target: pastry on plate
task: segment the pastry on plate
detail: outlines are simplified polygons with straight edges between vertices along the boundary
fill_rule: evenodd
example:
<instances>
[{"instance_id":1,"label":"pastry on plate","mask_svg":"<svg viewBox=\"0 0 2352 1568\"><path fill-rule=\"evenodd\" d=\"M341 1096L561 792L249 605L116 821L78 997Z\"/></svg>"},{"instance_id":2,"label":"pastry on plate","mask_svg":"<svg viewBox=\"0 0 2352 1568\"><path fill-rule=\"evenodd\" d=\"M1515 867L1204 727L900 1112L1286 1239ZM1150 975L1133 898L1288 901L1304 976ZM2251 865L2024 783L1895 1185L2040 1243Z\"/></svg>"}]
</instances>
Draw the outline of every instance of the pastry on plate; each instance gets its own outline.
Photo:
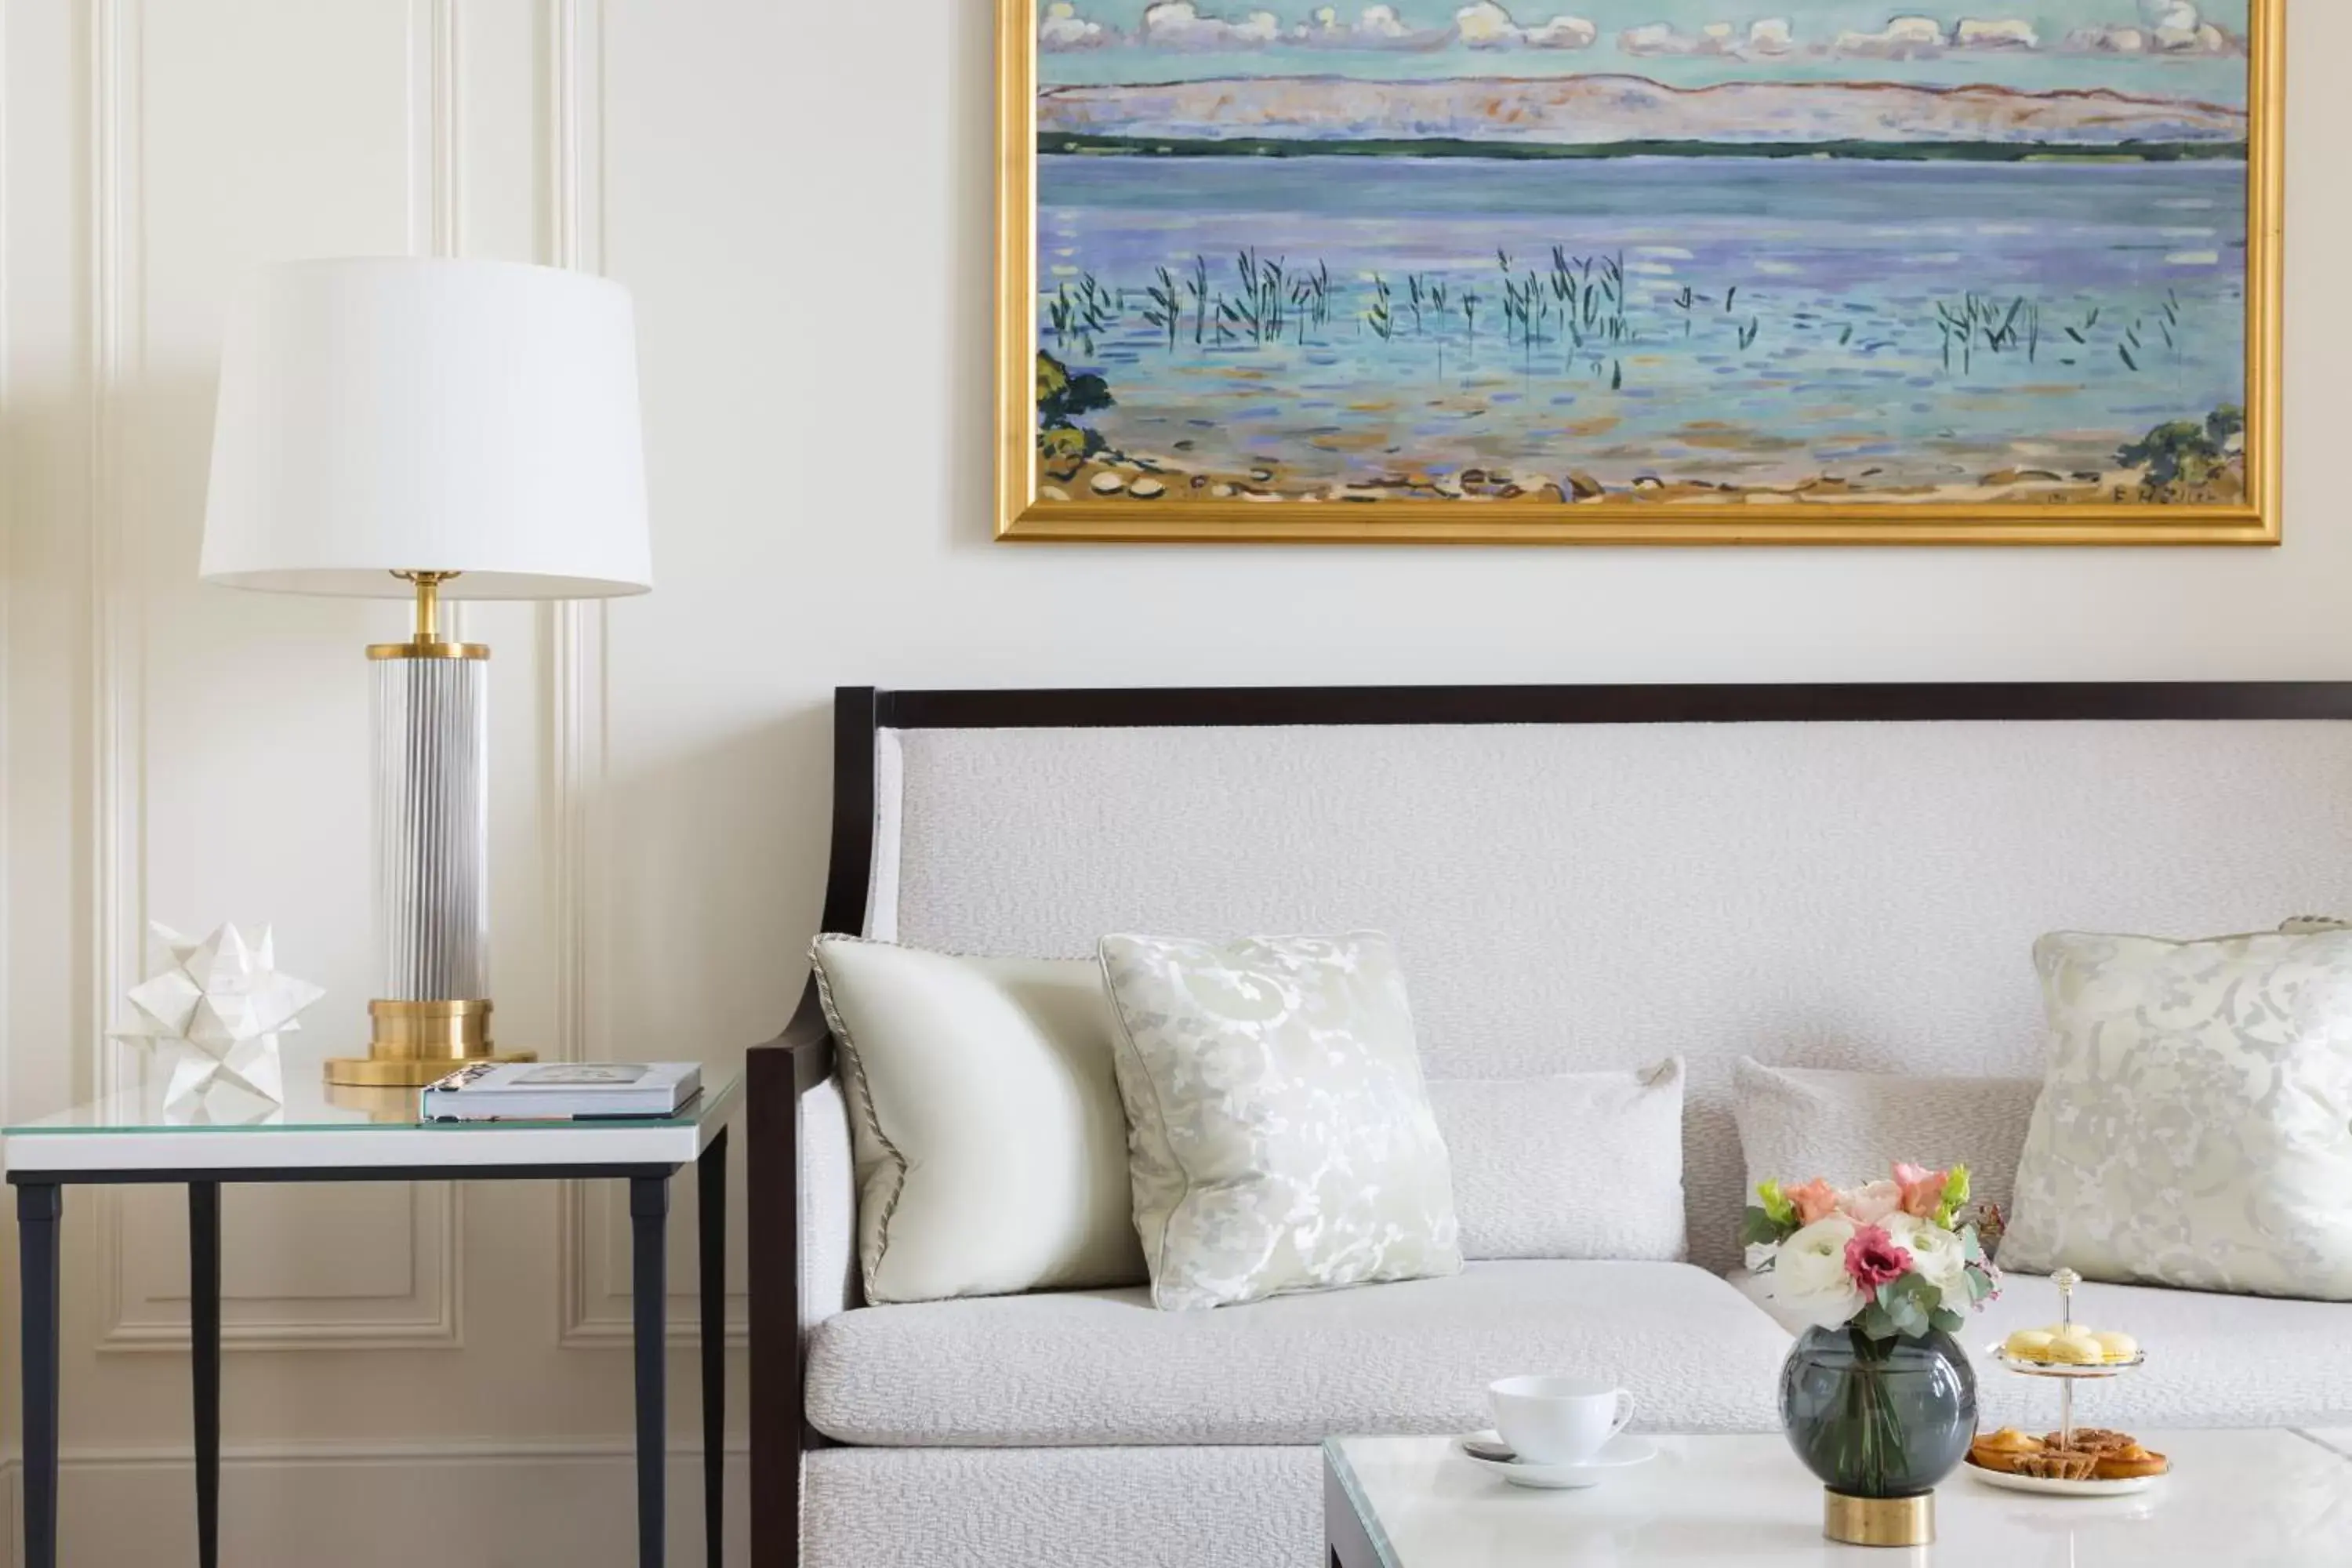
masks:
<instances>
[{"instance_id":1,"label":"pastry on plate","mask_svg":"<svg viewBox=\"0 0 2352 1568\"><path fill-rule=\"evenodd\" d=\"M2140 1352L2137 1342L2132 1335L2117 1331L2095 1332L2091 1337L2101 1348L2104 1360L2109 1363L2129 1362Z\"/></svg>"},{"instance_id":2,"label":"pastry on plate","mask_svg":"<svg viewBox=\"0 0 2352 1568\"><path fill-rule=\"evenodd\" d=\"M2122 1447L2097 1452L2094 1470L2095 1479L2116 1480L2160 1476L2168 1472L2168 1460L2166 1456L2147 1449L2135 1441Z\"/></svg>"},{"instance_id":3,"label":"pastry on plate","mask_svg":"<svg viewBox=\"0 0 2352 1568\"><path fill-rule=\"evenodd\" d=\"M2014 1466L2015 1473L2044 1479L2064 1480L2086 1480L2094 1478L2097 1463L2097 1456L2086 1450L2045 1447L2041 1451L2019 1456Z\"/></svg>"},{"instance_id":4,"label":"pastry on plate","mask_svg":"<svg viewBox=\"0 0 2352 1568\"><path fill-rule=\"evenodd\" d=\"M2057 1336L2045 1330L2026 1329L2016 1331L2008 1336L2003 1348L2007 1354L2015 1359L2037 1362L2046 1360L2049 1348Z\"/></svg>"},{"instance_id":5,"label":"pastry on plate","mask_svg":"<svg viewBox=\"0 0 2352 1568\"><path fill-rule=\"evenodd\" d=\"M2013 1427L2004 1427L1989 1435L1979 1434L1971 1444L1969 1458L1979 1468L2009 1473L2017 1473L2019 1461L2028 1456L2041 1452L2045 1446L2042 1440L2027 1435Z\"/></svg>"},{"instance_id":6,"label":"pastry on plate","mask_svg":"<svg viewBox=\"0 0 2352 1568\"><path fill-rule=\"evenodd\" d=\"M2106 1360L2105 1351L2097 1341L2083 1331L2075 1330L2058 1336L2052 1341L2042 1359L2054 1363L2071 1365L2099 1365Z\"/></svg>"},{"instance_id":7,"label":"pastry on plate","mask_svg":"<svg viewBox=\"0 0 2352 1568\"><path fill-rule=\"evenodd\" d=\"M2043 1438L2044 1447L2052 1448L2065 1447L2095 1454L2103 1454L2137 1447L2137 1442L2131 1435L2116 1430L2093 1427L2077 1427L2073 1432L2071 1444L2062 1442L2062 1434L2053 1432Z\"/></svg>"}]
</instances>

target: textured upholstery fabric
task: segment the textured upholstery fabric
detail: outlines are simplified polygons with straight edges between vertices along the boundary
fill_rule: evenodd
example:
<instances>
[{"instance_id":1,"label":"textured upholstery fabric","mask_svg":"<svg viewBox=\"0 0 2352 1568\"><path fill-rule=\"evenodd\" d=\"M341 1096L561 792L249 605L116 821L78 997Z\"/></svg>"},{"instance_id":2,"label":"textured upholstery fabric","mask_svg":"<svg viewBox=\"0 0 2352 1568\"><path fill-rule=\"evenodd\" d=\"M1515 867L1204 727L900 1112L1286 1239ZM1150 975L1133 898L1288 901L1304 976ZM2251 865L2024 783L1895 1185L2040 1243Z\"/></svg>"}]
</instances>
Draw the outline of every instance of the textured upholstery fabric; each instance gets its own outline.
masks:
<instances>
[{"instance_id":1,"label":"textured upholstery fabric","mask_svg":"<svg viewBox=\"0 0 2352 1568\"><path fill-rule=\"evenodd\" d=\"M1735 1115L1746 1163L1748 1194L1767 1178L1796 1185L1820 1175L1843 1187L1885 1177L1897 1160L1941 1170L1961 1162L1969 1167L1971 1200L2010 1209L2018 1160L2041 1089L2040 1078L1942 1078L1780 1069L1745 1060L1734 1065Z\"/></svg>"},{"instance_id":2,"label":"textured upholstery fabric","mask_svg":"<svg viewBox=\"0 0 2352 1568\"><path fill-rule=\"evenodd\" d=\"M2179 942L2139 937L2053 933L2036 946L2050 1022L2050 1068L2019 1168L2015 1210L2000 1252L2010 1267L2041 1272L2069 1266L2088 1279L2352 1301L2352 930L2294 935L2270 933Z\"/></svg>"},{"instance_id":3,"label":"textured upholstery fabric","mask_svg":"<svg viewBox=\"0 0 2352 1568\"><path fill-rule=\"evenodd\" d=\"M820 1450L804 1459L803 1568L1324 1568L1320 1452L1316 1447Z\"/></svg>"},{"instance_id":4,"label":"textured upholstery fabric","mask_svg":"<svg viewBox=\"0 0 2352 1568\"><path fill-rule=\"evenodd\" d=\"M2220 1295L2149 1287L2088 1284L2075 1291L2075 1318L2089 1328L2120 1330L2141 1341L2147 1365L2127 1375L2078 1387L2077 1412L2083 1424L2128 1428L2343 1426L2352 1421L2352 1304ZM1990 1352L2015 1329L2049 1327L2060 1319L2058 1292L2046 1277L2009 1273L2000 1297L1973 1316L1958 1338L1975 1364L1980 1405L1987 1425L2013 1425L2036 1435L2056 1426L2057 1396L2049 1381L2019 1376L1997 1368ZM1762 1279L1742 1271L1731 1282L1761 1305Z\"/></svg>"},{"instance_id":5,"label":"textured upholstery fabric","mask_svg":"<svg viewBox=\"0 0 2352 1568\"><path fill-rule=\"evenodd\" d=\"M2065 928L2192 932L2274 926L2284 910L2340 907L2352 850L2352 725L2317 721L1586 726L897 731L903 789L878 816L896 827L894 924L873 934L951 951L1080 957L1109 931L1386 931L1398 941L1430 1078L1524 1077L1688 1059L1685 1172L1694 1260L1732 1268L1744 1172L1730 1114L1730 1064L1744 1054L1787 1066L1967 1076L2039 1074L2042 1025L2029 946L2039 932Z\"/></svg>"},{"instance_id":6,"label":"textured upholstery fabric","mask_svg":"<svg viewBox=\"0 0 2352 1568\"><path fill-rule=\"evenodd\" d=\"M809 1420L827 1436L854 1444L925 1446L1309 1443L1333 1433L1445 1433L1485 1426L1484 1390L1495 1379L1532 1371L1605 1378L1635 1393L1637 1428L1697 1431L1773 1429L1775 1379L1789 1337L1723 1280L1688 1265L1531 1261L1475 1263L1455 1277L1275 1299L1209 1313L1160 1313L1139 1290L971 1300L857 1310L827 1321L813 1338L809 1367Z\"/></svg>"},{"instance_id":7,"label":"textured upholstery fabric","mask_svg":"<svg viewBox=\"0 0 2352 1568\"><path fill-rule=\"evenodd\" d=\"M1227 942L1112 934L1099 942L1101 973L1115 1015L1117 1077L1128 1120L1134 1217L1157 1307L1201 1310L1286 1293L1453 1274L1462 1266L1446 1151L1429 1106L1402 977L1386 937L1360 931L1339 937L1252 937Z\"/></svg>"},{"instance_id":8,"label":"textured upholstery fabric","mask_svg":"<svg viewBox=\"0 0 2352 1568\"><path fill-rule=\"evenodd\" d=\"M801 1322L804 1332L855 1301L856 1190L846 1102L837 1074L802 1096L799 1103L801 1236L803 1272Z\"/></svg>"},{"instance_id":9,"label":"textured upholstery fabric","mask_svg":"<svg viewBox=\"0 0 2352 1568\"><path fill-rule=\"evenodd\" d=\"M1645 1071L1559 1075L1538 1079L1440 1079L1428 1084L1432 1106L1450 1155L1463 1253L1472 1258L1563 1258L1679 1262L1687 1253L1682 1184L1682 1065L1675 1060Z\"/></svg>"},{"instance_id":10,"label":"textured upholstery fabric","mask_svg":"<svg viewBox=\"0 0 2352 1568\"><path fill-rule=\"evenodd\" d=\"M1142 1282L1146 1275L1132 1218L1127 1129L1112 1069L1113 1023L1097 967L1083 961L957 957L838 934L817 938L812 958L851 1106L859 1175L859 1254L866 1300L883 1302Z\"/></svg>"}]
</instances>

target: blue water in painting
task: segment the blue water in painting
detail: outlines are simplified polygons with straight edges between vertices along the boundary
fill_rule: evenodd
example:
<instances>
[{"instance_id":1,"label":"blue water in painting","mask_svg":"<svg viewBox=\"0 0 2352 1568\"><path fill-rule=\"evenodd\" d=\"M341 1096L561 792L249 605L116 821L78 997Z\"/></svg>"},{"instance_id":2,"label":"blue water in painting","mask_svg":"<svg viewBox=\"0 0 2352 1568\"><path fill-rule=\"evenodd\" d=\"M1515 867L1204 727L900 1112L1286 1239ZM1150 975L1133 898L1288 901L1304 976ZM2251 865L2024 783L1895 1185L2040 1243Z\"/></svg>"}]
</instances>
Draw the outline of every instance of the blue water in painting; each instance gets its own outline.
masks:
<instances>
[{"instance_id":1,"label":"blue water in painting","mask_svg":"<svg viewBox=\"0 0 2352 1568\"><path fill-rule=\"evenodd\" d=\"M1337 481L1479 466L1554 475L1581 468L1615 485L1643 475L1780 484L1827 473L1876 486L1969 483L1996 468L2096 471L2153 425L2244 402L2246 169L2242 163L1991 164L1683 158L1571 160L1108 158L1043 157L1038 192L1042 346L1107 378L1118 405L1088 419L1119 447L1203 469L1281 461L1288 472ZM1278 342L1213 304L1243 298L1242 253L1283 265L1286 318ZM1501 254L1541 301L1530 328L1508 321ZM1052 321L1062 289L1078 298L1090 281L1101 289L1092 320ZM1622 294L1588 313L1588 289L1622 264ZM1176 281L1177 322L1150 297L1163 266ZM1191 287L1196 255L1208 262L1206 319ZM1561 319L1562 282L1578 300L1575 321ZM1424 285L1418 320L1410 306L1408 278Z\"/></svg>"}]
</instances>

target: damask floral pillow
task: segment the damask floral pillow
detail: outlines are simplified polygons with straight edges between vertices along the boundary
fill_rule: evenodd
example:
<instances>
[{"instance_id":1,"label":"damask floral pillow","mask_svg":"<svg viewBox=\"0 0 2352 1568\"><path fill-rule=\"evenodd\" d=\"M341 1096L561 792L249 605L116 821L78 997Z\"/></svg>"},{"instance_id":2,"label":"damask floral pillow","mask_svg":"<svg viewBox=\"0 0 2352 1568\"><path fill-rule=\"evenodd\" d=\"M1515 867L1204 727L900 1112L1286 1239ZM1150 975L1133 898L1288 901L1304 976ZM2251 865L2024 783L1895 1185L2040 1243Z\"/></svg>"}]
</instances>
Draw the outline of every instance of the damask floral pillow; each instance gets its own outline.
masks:
<instances>
[{"instance_id":1,"label":"damask floral pillow","mask_svg":"<svg viewBox=\"0 0 2352 1568\"><path fill-rule=\"evenodd\" d=\"M2011 1220L2000 1254L2003 1268L2038 1273L2067 1265L2088 1278L2238 1293L2352 1300L2352 930L2323 929L2189 942L2065 933L2044 937L2035 950L2050 1026L2050 1066L2019 1166Z\"/></svg>"},{"instance_id":2,"label":"damask floral pillow","mask_svg":"<svg viewBox=\"0 0 2352 1568\"><path fill-rule=\"evenodd\" d=\"M1449 1161L1429 1102L1403 983L1390 941L1373 932L1334 937L1255 938L1225 943L1118 934L1102 939L1098 952L1117 1017L1114 1065L1128 1116L1135 1216L1159 1308L1208 1309L1287 1293L1455 1273L1462 1268Z\"/></svg>"}]
</instances>

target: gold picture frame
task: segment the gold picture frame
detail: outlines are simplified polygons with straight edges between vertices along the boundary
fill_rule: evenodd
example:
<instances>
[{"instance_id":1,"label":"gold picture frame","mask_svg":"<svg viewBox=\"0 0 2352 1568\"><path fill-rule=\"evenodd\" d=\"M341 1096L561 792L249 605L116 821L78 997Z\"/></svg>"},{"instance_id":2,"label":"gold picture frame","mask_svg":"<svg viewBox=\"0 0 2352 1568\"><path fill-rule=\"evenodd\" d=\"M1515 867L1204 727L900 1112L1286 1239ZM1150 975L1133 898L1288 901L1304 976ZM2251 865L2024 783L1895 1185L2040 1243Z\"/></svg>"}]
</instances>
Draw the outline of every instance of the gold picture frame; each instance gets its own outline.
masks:
<instances>
[{"instance_id":1,"label":"gold picture frame","mask_svg":"<svg viewBox=\"0 0 2352 1568\"><path fill-rule=\"evenodd\" d=\"M1853 501L1774 497L1790 505L1664 500L1613 494L1555 506L1498 505L1474 500L1378 499L1375 502L1175 496L1161 485L1153 500L1041 497L1039 386L1041 302L1037 204L1040 0L999 0L997 538L1012 542L1675 545L1727 544L2277 545L2281 538L2284 237L2284 0L2249 0L2242 45L2248 74L2244 424L2240 498L2227 500L2009 502ZM1067 18L1083 8L1063 5L1053 14ZM1223 9L1203 0L1198 15Z\"/></svg>"}]
</instances>

